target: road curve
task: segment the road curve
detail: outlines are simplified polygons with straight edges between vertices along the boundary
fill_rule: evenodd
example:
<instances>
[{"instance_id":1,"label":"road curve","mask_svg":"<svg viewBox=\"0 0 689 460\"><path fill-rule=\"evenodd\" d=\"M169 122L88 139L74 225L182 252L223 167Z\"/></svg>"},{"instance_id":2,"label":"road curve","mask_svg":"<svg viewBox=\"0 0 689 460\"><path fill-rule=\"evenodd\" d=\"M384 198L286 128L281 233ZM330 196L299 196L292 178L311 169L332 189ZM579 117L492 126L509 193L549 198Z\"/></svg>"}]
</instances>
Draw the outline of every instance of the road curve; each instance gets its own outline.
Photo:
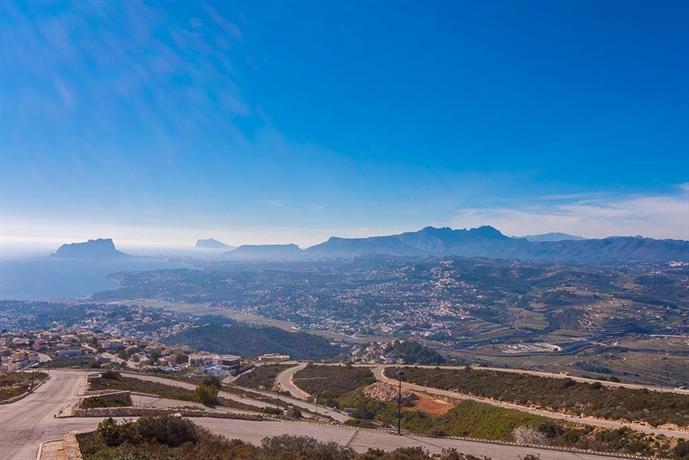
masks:
<instances>
[{"instance_id":1,"label":"road curve","mask_svg":"<svg viewBox=\"0 0 689 460\"><path fill-rule=\"evenodd\" d=\"M305 368L306 364L302 363L284 370L277 375L276 381L280 386L281 390L289 392L292 397L303 400L307 400L311 395L298 387L294 384L293 379L295 373Z\"/></svg>"},{"instance_id":2,"label":"road curve","mask_svg":"<svg viewBox=\"0 0 689 460\"><path fill-rule=\"evenodd\" d=\"M134 378L141 380L159 383L164 385L173 386L190 390L193 390L198 386L191 383L155 376L140 374L123 372L121 375ZM263 408L274 407L274 404L244 397L221 390L217 393L219 397L234 401L243 404L259 408Z\"/></svg>"},{"instance_id":3,"label":"road curve","mask_svg":"<svg viewBox=\"0 0 689 460\"><path fill-rule=\"evenodd\" d=\"M76 400L76 394L86 374L82 372L57 370L48 371L51 378L38 388L35 392L16 402L0 406L0 457L9 460L24 460L34 458L40 443L46 440L63 436L73 424L67 423L61 423L61 419L53 418L58 411L68 403Z\"/></svg>"},{"instance_id":4,"label":"road curve","mask_svg":"<svg viewBox=\"0 0 689 460\"><path fill-rule=\"evenodd\" d=\"M286 396L281 396L281 400L287 403L306 410L330 417L339 422L344 422L352 418L344 413L335 410L294 398ZM122 375L140 379L193 390L197 386L190 383L162 377L130 373L122 373ZM274 403L257 400L239 396L235 394L223 391L218 391L220 397L261 408L266 407L274 407ZM269 398L276 398L275 394L270 392L257 390L241 387L245 392L263 396Z\"/></svg>"},{"instance_id":5,"label":"road curve","mask_svg":"<svg viewBox=\"0 0 689 460\"><path fill-rule=\"evenodd\" d=\"M283 434L310 436L322 441L333 441L361 452L369 448L394 449L399 447L422 446L432 452L439 452L444 448L455 448L459 451L477 456L486 456L496 459L517 459L529 454L537 455L543 460L563 460L568 459L601 460L615 457L508 445L486 442L445 438L432 438L410 435L398 436L384 431L360 429L339 425L327 425L302 422L278 421L255 421L207 418L194 418L193 421L215 433L231 439L240 439L257 445L263 438ZM55 414L67 404L77 399L76 394L85 377L84 372L63 370L51 370L51 379L26 398L0 407L0 456L6 460L30 460L34 458L41 442L52 439L58 439L71 431L95 429L101 418L54 418Z\"/></svg>"},{"instance_id":6,"label":"road curve","mask_svg":"<svg viewBox=\"0 0 689 460\"><path fill-rule=\"evenodd\" d=\"M341 445L347 446L359 452L364 452L371 448L390 450L401 447L413 447L420 446L434 453L439 453L446 448L454 448L461 452L479 457L487 456L495 460L517 460L529 454L536 456L543 460L564 460L568 459L597 460L618 458L586 453L578 453L546 449L532 448L469 440L463 440L448 438L434 438L412 435L398 435L385 431L361 429L339 425L325 425L302 422L276 421L262 422L213 419L194 419L193 421L215 433L231 439L236 438L258 445L263 438L283 434L313 437L324 442L333 441Z\"/></svg>"},{"instance_id":7,"label":"road curve","mask_svg":"<svg viewBox=\"0 0 689 460\"><path fill-rule=\"evenodd\" d=\"M488 404L495 406L509 409L513 409L545 417L569 421L591 426L596 426L615 429L625 427L649 434L663 435L678 438L689 439L689 432L658 428L638 423L632 423L586 417L582 417L554 412L496 400L458 392L423 386L403 381L402 386L409 389L436 395L444 396L455 399L466 399ZM377 381L392 383L397 385L398 381L390 378L384 374L385 368L397 366L380 365L373 369L373 373Z\"/></svg>"},{"instance_id":8,"label":"road curve","mask_svg":"<svg viewBox=\"0 0 689 460\"><path fill-rule=\"evenodd\" d=\"M620 382L614 382L599 380L583 377L573 376L568 374L556 373L523 369L487 367L481 366L472 366L475 370L495 371L499 372L523 374L549 378L562 379L568 378L578 382L591 383L599 383L604 386L672 393L678 394L689 395L689 389L666 387L651 385ZM435 368L455 370L467 368L466 366L438 365L394 364L394 367L414 367L430 369L437 369ZM353 367L368 367L375 368L382 364L375 364L355 363ZM342 363L312 363L316 365L338 366Z\"/></svg>"}]
</instances>

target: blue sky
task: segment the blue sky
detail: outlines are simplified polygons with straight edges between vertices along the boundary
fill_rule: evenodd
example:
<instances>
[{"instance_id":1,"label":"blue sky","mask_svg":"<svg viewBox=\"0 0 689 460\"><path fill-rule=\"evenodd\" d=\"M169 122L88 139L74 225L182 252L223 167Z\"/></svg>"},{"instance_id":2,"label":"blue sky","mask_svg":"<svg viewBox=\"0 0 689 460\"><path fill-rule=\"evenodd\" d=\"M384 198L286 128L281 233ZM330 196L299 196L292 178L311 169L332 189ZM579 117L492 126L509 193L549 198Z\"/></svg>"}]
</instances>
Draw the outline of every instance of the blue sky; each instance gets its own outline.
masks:
<instances>
[{"instance_id":1,"label":"blue sky","mask_svg":"<svg viewBox=\"0 0 689 460\"><path fill-rule=\"evenodd\" d=\"M230 243L275 242L315 243L331 235L351 236L388 233L434 225L461 227L491 224L512 235L560 230L588 236L634 234L689 239L689 2L638 2L634 1L340 2L131 2L5 2L0 9L0 186L1 240L5 243L75 240L108 235L125 244L190 245L198 237L214 236Z\"/></svg>"}]
</instances>

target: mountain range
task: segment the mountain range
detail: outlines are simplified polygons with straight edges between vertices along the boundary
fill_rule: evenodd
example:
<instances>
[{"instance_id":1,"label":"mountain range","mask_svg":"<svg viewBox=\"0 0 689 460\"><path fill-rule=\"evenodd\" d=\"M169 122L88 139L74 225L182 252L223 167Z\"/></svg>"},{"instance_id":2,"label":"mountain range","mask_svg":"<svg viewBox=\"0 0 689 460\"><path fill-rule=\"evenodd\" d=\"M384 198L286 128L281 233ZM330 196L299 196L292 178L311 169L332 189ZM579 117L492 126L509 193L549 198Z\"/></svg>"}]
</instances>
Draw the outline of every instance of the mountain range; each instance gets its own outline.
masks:
<instances>
[{"instance_id":1,"label":"mountain range","mask_svg":"<svg viewBox=\"0 0 689 460\"><path fill-rule=\"evenodd\" d=\"M259 245L243 246L225 253L223 257L230 260L289 260L357 257L367 255L418 256L459 256L504 259L517 259L550 262L585 263L649 263L673 261L689 261L689 240L661 240L639 237L611 237L599 239L584 239L562 234L535 235L534 239L509 237L489 225L476 228L460 229L426 227L418 231L393 235L362 238L350 238L332 237L324 242L302 250L295 245Z\"/></svg>"}]
</instances>

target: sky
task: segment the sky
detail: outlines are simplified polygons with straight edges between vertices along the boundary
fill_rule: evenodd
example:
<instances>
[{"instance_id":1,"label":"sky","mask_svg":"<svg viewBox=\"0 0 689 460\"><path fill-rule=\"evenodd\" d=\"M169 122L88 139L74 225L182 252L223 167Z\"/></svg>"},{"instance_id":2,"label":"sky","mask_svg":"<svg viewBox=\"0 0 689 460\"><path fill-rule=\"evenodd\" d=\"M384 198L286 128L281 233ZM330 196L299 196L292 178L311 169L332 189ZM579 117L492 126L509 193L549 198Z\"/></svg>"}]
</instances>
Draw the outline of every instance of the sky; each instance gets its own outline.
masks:
<instances>
[{"instance_id":1,"label":"sky","mask_svg":"<svg viewBox=\"0 0 689 460\"><path fill-rule=\"evenodd\" d=\"M666 1L387 1L107 2L2 2L0 11L0 245L50 245L106 236L125 246L191 246L197 238L214 237L231 244L294 242L306 247L330 237L390 234L431 225L459 228L493 225L510 236L559 231L590 237L632 235L689 240L689 1Z\"/></svg>"}]
</instances>

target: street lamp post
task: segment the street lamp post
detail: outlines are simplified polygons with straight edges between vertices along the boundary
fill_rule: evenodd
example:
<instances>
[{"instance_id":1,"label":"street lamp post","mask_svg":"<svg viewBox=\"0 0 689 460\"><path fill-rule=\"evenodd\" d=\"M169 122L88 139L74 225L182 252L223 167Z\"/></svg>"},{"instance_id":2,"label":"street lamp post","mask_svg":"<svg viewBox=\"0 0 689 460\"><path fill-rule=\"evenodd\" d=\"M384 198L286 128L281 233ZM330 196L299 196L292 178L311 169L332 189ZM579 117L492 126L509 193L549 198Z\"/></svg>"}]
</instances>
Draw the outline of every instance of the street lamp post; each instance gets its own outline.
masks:
<instances>
[{"instance_id":1,"label":"street lamp post","mask_svg":"<svg viewBox=\"0 0 689 460\"><path fill-rule=\"evenodd\" d=\"M400 371L397 373L398 383L398 401L397 399L398 407L398 413L397 434L401 436L401 402L402 398L401 387L401 382L404 375L404 371Z\"/></svg>"}]
</instances>

